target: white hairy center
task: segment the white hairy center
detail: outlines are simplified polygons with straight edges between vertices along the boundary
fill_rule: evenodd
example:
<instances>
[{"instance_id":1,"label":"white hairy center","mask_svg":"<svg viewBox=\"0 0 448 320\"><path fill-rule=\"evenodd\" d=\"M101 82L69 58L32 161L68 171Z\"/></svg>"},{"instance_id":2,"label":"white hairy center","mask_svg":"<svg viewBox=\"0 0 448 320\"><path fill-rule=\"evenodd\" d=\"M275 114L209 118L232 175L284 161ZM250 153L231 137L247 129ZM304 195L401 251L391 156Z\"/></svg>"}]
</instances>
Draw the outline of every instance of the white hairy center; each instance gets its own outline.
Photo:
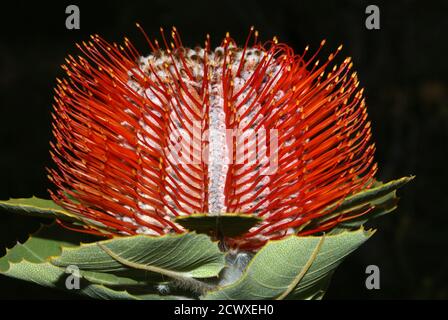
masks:
<instances>
[{"instance_id":1,"label":"white hairy center","mask_svg":"<svg viewBox=\"0 0 448 320\"><path fill-rule=\"evenodd\" d=\"M141 57L139 61L139 68L129 71L129 78L128 85L135 91L163 110L168 105L169 128L172 132L178 129L186 129L189 124L184 117L194 120L193 112L203 112L203 105L199 108L183 90L175 87L172 82L181 80L191 94L200 100L199 93L203 85L204 73L204 48L184 49L184 62L176 55L171 56L162 51L145 57ZM208 114L208 199L208 214L217 215L226 212L225 185L231 159L226 132L226 119L222 78L224 50L221 46L207 54L208 82L207 88L209 109ZM233 88L233 92L239 92L250 80L264 55L262 50L250 48L246 50L243 63L239 73L240 63L243 54L242 49L231 47L227 68L231 70ZM248 84L236 100L241 106L237 111L237 115L242 117L240 126L245 126L254 119L253 127L263 120L258 113L261 107L259 103L253 103L257 92ZM199 198L203 195L195 189L200 187L191 176L185 175L181 177L172 163L164 163L167 174L167 188L169 192L183 188L183 197L190 195ZM156 142L157 134L142 118L141 125L145 132L138 132L139 143L148 145L160 151L161 147ZM188 214L198 211L189 202L181 199L173 199L167 194L164 199L169 206L176 209L181 214ZM174 93L183 98L168 100L154 87L155 84L179 91ZM156 124L155 117L161 118L161 113L149 106L145 116L147 121ZM153 82L152 86L143 87L141 83L135 79L135 74L143 74ZM279 67L276 63L272 63L268 70L271 75L276 73ZM142 211L152 209L146 204L138 203ZM185 61L194 79L194 82L185 71ZM149 173L144 171L140 173L150 181L151 177ZM263 179L257 187L264 185L270 180ZM189 184L198 187L192 189L185 185L185 180ZM154 219L141 215L141 219L151 219L152 224ZM251 206L247 205L243 209L250 211ZM194 177L198 177L195 172L188 172ZM193 159L202 163L203 158ZM269 76L263 82L270 81ZM250 112L244 113L250 108Z\"/></svg>"}]
</instances>

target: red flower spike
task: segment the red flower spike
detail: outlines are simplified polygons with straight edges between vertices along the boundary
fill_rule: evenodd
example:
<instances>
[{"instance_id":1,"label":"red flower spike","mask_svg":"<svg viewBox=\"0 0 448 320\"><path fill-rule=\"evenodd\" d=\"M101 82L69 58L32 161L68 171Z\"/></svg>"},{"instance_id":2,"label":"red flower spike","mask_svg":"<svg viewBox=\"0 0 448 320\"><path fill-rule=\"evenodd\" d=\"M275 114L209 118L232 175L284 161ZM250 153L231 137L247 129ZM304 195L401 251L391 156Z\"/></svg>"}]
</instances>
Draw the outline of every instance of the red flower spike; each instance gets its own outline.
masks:
<instances>
[{"instance_id":1,"label":"red flower spike","mask_svg":"<svg viewBox=\"0 0 448 320\"><path fill-rule=\"evenodd\" d=\"M152 51L149 56L143 57L127 38L122 45L110 44L97 35L79 45L82 56L68 58L63 68L67 74L67 79L58 81L54 103L52 156L57 168L49 170L51 179L57 188L51 195L52 199L87 223L84 232L115 235L182 233L184 229L172 221L176 216L207 212L211 214L230 213L248 213L263 217L263 222L241 237L225 240L229 246L255 250L271 239L278 239L290 234L308 235L328 230L353 217L339 215L319 224L316 219L331 214L325 207L339 203L347 196L369 187L377 170L373 160L374 151L363 93L349 58L329 69L341 46L322 63L316 60L320 49L308 59L308 46L303 54L297 56L290 47L275 40L262 44L258 40L258 33L252 29L243 48L238 48L228 33L219 47L212 51L208 35L203 48L188 49L183 46L177 31L174 27L169 40L162 32L164 50L144 34Z\"/></svg>"}]
</instances>

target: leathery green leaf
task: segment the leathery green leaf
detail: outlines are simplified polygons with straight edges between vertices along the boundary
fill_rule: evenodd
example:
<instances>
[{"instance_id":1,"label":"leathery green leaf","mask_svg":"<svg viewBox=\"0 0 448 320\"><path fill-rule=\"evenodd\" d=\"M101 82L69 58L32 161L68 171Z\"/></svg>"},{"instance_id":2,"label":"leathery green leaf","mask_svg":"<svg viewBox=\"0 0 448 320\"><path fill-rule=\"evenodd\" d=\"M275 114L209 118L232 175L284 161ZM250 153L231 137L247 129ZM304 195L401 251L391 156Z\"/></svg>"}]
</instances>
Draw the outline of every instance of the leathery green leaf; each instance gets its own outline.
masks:
<instances>
[{"instance_id":1,"label":"leathery green leaf","mask_svg":"<svg viewBox=\"0 0 448 320\"><path fill-rule=\"evenodd\" d=\"M385 183L377 181L372 188L361 191L344 199L342 202L333 204L324 210L329 212L311 223L305 229L312 228L343 215L345 222L340 222L337 227L338 231L345 229L357 229L368 221L393 211L397 208L397 204L399 199L396 194L397 189L401 188L409 182L414 179L414 176L405 177Z\"/></svg>"},{"instance_id":2,"label":"leathery green leaf","mask_svg":"<svg viewBox=\"0 0 448 320\"><path fill-rule=\"evenodd\" d=\"M323 295L333 272L346 256L357 248L369 238L373 232L361 229L354 231L347 231L334 235L328 235L312 237L291 236L282 240L270 241L254 256L240 279L232 284L204 294L203 299L232 299L256 300L263 299L320 299Z\"/></svg>"},{"instance_id":3,"label":"leathery green leaf","mask_svg":"<svg viewBox=\"0 0 448 320\"><path fill-rule=\"evenodd\" d=\"M20 214L24 215L40 217L47 218L60 218L64 220L74 221L78 219L69 212L64 209L52 201L53 200L42 199L34 196L30 198L24 198L10 199L6 201L0 201L0 208L6 211Z\"/></svg>"},{"instance_id":4,"label":"leathery green leaf","mask_svg":"<svg viewBox=\"0 0 448 320\"><path fill-rule=\"evenodd\" d=\"M130 270L140 270L148 276L155 274L181 280L196 278L206 278L217 277L220 271L224 266L224 254L219 249L216 243L211 241L207 236L190 233L180 235L168 235L160 237L153 237L141 235L115 238L74 248L66 248L59 257L55 257L52 261L54 265L62 267L70 265L77 265L82 271L109 272L120 272Z\"/></svg>"}]
</instances>

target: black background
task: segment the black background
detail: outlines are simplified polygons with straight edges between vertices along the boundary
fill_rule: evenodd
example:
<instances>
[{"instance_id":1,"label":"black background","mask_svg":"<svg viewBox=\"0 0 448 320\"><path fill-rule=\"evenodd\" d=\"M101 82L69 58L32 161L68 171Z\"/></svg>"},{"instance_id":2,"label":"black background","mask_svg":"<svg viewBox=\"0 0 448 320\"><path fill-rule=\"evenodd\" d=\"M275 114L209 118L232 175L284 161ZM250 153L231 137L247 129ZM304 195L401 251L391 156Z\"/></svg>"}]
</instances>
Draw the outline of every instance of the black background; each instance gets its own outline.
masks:
<instances>
[{"instance_id":1,"label":"black background","mask_svg":"<svg viewBox=\"0 0 448 320\"><path fill-rule=\"evenodd\" d=\"M412 183L399 192L402 197L399 209L394 213L375 222L379 231L337 270L327 295L331 299L353 298L358 299L448 298L447 253L448 209L446 187L448 179L447 165L448 111L447 55L448 1L363 1L359 0L325 1L320 0L304 1L273 0L264 2L251 0L237 2L215 1L143 1L65 2L51 3L16 1L1 4L0 73L1 96L0 131L0 198L37 196L48 197L46 190L49 186L44 168L49 165L50 113L55 78L64 75L59 66L68 53L77 53L73 43L87 39L90 34L97 33L112 41L121 41L126 34L143 52L147 52L143 38L133 24L139 20L149 35L156 36L161 25L167 29L174 25L180 30L184 44L192 46L202 43L207 32L217 45L228 30L239 43L243 42L251 25L255 25L263 39L268 40L275 35L299 52L308 44L315 49L323 38L327 39L327 50L333 50L343 42L345 55L352 57L362 85L366 88L367 103L377 148L376 159L379 165L378 179L387 180L411 174L418 176ZM64 294L0 276L0 298L70 298ZM26 231L37 227L35 221L0 212L0 247L9 246ZM364 286L366 265L377 264L381 271L381 289L369 291ZM81 30L65 29L65 7L70 4L78 4L81 12ZM377 4L381 11L381 30L365 29L365 9L368 4Z\"/></svg>"}]
</instances>

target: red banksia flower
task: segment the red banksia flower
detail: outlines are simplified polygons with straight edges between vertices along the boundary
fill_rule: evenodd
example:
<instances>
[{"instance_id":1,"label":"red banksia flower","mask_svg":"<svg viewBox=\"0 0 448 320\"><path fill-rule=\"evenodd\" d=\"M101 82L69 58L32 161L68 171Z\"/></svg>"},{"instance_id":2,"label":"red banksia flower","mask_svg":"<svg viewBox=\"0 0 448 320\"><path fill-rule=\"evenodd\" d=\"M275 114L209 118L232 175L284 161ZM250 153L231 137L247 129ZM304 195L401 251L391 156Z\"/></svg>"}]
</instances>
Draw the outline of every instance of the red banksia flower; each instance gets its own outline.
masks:
<instances>
[{"instance_id":1,"label":"red banksia flower","mask_svg":"<svg viewBox=\"0 0 448 320\"><path fill-rule=\"evenodd\" d=\"M275 39L262 44L252 29L244 46L240 48L228 34L220 46L212 50L208 36L203 48L190 49L183 46L177 31L173 28L170 39L163 36L163 47L156 41L147 40L152 52L143 57L127 38L123 45L111 44L96 35L88 42L78 46L82 53L79 57L69 56L64 67L68 78L58 81L54 107L52 156L57 168L49 170L50 178L57 188L51 193L52 199L87 224L82 231L113 235L182 233L186 230L174 221L175 217L200 213L218 215L224 213L241 213L259 216L264 220L241 236L226 239L226 245L248 249L257 249L270 239L278 239L290 234L310 235L329 230L341 223L365 213L331 215L332 211L347 196L370 187L377 167L373 160L374 151L363 93L349 57L337 65L334 60L341 47L322 62L317 59L320 49L311 54L307 48L298 55L288 46Z\"/></svg>"}]
</instances>

